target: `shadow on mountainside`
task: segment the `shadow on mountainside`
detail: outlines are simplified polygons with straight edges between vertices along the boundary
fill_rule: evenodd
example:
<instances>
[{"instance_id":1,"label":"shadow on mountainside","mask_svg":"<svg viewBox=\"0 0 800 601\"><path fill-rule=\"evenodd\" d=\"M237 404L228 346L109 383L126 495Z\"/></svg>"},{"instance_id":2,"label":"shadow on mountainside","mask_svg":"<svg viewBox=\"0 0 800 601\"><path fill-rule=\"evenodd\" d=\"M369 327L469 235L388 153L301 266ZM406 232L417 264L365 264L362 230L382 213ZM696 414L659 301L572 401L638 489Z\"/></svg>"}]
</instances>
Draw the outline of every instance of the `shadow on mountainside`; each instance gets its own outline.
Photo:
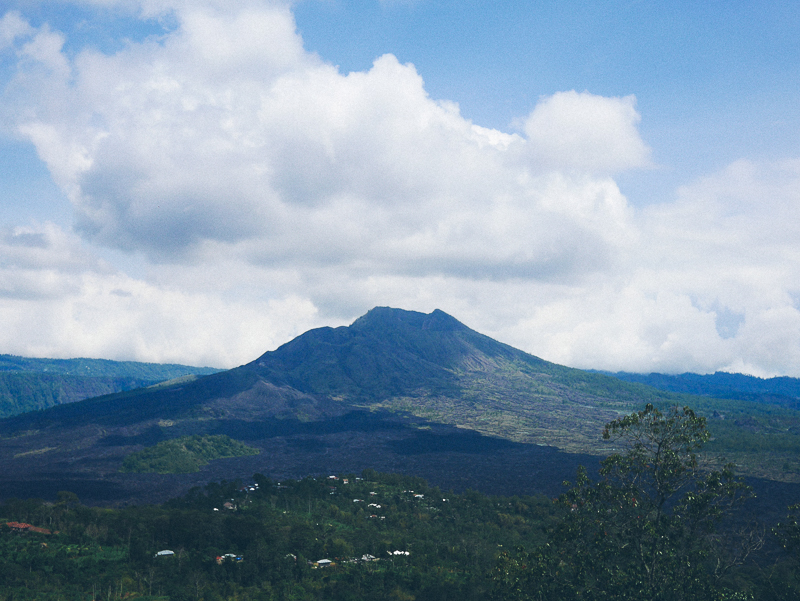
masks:
<instances>
[{"instance_id":1,"label":"shadow on mountainside","mask_svg":"<svg viewBox=\"0 0 800 601\"><path fill-rule=\"evenodd\" d=\"M344 473L358 474L365 469L418 475L445 490L463 491L470 488L489 494L543 494L554 496L562 492L562 480L572 478L578 465L596 466L597 457L563 453L552 447L523 444L486 436L459 428L404 419L388 412L355 411L320 423L273 419L261 421L227 420L195 422L192 429L151 427L138 433L109 432L84 454L54 450L26 455L0 465L0 497L41 497L52 500L61 489L74 492L87 504L120 504L161 502L211 481L242 479L247 482L257 472L276 479ZM258 455L213 461L198 472L189 474L122 474L117 471L125 455L146 446L187 433L226 434L259 449Z\"/></svg>"}]
</instances>

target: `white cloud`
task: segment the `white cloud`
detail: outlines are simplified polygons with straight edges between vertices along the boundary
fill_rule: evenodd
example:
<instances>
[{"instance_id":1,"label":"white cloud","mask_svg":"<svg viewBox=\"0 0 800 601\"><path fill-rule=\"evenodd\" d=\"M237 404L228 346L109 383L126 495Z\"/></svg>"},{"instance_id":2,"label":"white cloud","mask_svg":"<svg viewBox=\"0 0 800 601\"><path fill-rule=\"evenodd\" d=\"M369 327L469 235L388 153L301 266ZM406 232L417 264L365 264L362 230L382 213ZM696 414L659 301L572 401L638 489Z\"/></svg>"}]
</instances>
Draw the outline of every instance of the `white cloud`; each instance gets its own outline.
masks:
<instances>
[{"instance_id":1,"label":"white cloud","mask_svg":"<svg viewBox=\"0 0 800 601\"><path fill-rule=\"evenodd\" d=\"M530 142L529 151L536 161L547 168L572 168L584 171L615 172L637 167L649 167L650 151L639 135L637 127L640 120L634 96L615 98L602 97L585 92L568 91L557 93L550 97L542 99L524 122L524 130Z\"/></svg>"},{"instance_id":2,"label":"white cloud","mask_svg":"<svg viewBox=\"0 0 800 601\"><path fill-rule=\"evenodd\" d=\"M98 258L77 238L50 223L36 227L13 228L0 232L0 304L3 326L0 330L0 346L4 353L53 357L83 356L230 367L249 361L311 327L320 325L316 309L308 299L289 294L274 294L270 299L209 293L209 288L178 287L167 282L136 279L115 270Z\"/></svg>"},{"instance_id":3,"label":"white cloud","mask_svg":"<svg viewBox=\"0 0 800 601\"><path fill-rule=\"evenodd\" d=\"M301 266L339 264L368 266L375 273L438 273L480 278L575 278L605 266L631 237L627 203L612 180L545 170L528 156L524 138L476 126L461 116L456 105L430 99L414 66L400 64L392 54L377 58L370 71L343 74L304 50L287 7L266 5L225 12L208 7L178 9L179 28L164 40L133 44L112 57L85 50L60 77L51 70L34 85L33 110L20 111L19 131L33 142L75 207L78 229L88 240L126 250L141 250L159 262L196 260L205 245L245 254L250 262ZM627 119L636 116L630 100L611 100L611 106L627 106ZM603 105L595 96L584 102Z\"/></svg>"},{"instance_id":4,"label":"white cloud","mask_svg":"<svg viewBox=\"0 0 800 601\"><path fill-rule=\"evenodd\" d=\"M11 11L0 17L0 51L12 46L14 42L17 38L30 35L34 30L25 19L23 19L20 13L16 11Z\"/></svg>"},{"instance_id":5,"label":"white cloud","mask_svg":"<svg viewBox=\"0 0 800 601\"><path fill-rule=\"evenodd\" d=\"M0 298L33 300L40 299L57 299L74 291L74 278L76 274L87 272L99 273L108 270L107 266L90 255L75 238L68 235L52 223L37 227L16 227L0 230Z\"/></svg>"},{"instance_id":6,"label":"white cloud","mask_svg":"<svg viewBox=\"0 0 800 601\"><path fill-rule=\"evenodd\" d=\"M639 371L743 371L763 376L783 374L800 375L800 260L800 238L797 227L800 204L800 161L784 161L773 164L739 161L680 190L675 202L642 209L635 219L639 236L622 263L575 286L559 287L532 286L527 292L531 308L526 312L523 301L517 301L518 322L496 328L498 336L555 361L587 368Z\"/></svg>"},{"instance_id":7,"label":"white cloud","mask_svg":"<svg viewBox=\"0 0 800 601\"><path fill-rule=\"evenodd\" d=\"M251 2L232 9L220 3L152 4L141 7L148 16L173 10L179 27L162 38L131 44L112 56L88 49L68 59L61 50L64 38L45 26L35 31L18 16L4 16L2 34L18 50L20 73L4 92L4 110L35 147L74 206L78 237L54 225L11 229L0 235L1 304L6 328L0 338L2 352L63 356L75 354L227 366L245 362L311 326L344 323L377 304L427 311L441 307L473 327L550 360L583 367L653 371L710 371L723 368L800 375L799 273L800 161L766 164L741 161L679 190L675 201L634 211L611 174L650 166L650 151L638 132L639 117L633 96L609 98L571 91L542 98L524 122L524 136L480 127L461 116L456 103L431 99L417 70L389 55L378 57L370 70L345 74L302 48L288 4ZM126 274L99 259L109 247L145 257L142 273Z\"/></svg>"},{"instance_id":8,"label":"white cloud","mask_svg":"<svg viewBox=\"0 0 800 601\"><path fill-rule=\"evenodd\" d=\"M24 44L19 53L25 59L29 59L44 67L47 71L48 75L59 80L64 80L70 76L70 67L67 59L62 53L62 48L65 40L61 34L51 31L46 24L34 35L33 39Z\"/></svg>"}]
</instances>

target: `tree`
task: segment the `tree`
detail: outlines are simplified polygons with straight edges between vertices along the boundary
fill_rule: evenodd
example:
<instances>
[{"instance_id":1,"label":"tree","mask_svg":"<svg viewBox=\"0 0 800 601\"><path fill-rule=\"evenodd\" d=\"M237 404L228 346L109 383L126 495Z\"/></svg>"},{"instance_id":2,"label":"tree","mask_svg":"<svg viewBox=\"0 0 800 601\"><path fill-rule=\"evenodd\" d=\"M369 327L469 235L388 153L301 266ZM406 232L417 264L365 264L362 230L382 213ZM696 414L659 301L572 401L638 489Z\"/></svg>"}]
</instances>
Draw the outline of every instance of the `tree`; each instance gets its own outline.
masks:
<instances>
[{"instance_id":1,"label":"tree","mask_svg":"<svg viewBox=\"0 0 800 601\"><path fill-rule=\"evenodd\" d=\"M643 410L607 423L603 433L604 439L612 441L618 449L601 462L600 480L592 483L583 467L579 469L575 486L557 500L564 513L544 546L531 552L522 550L501 556L495 574L500 596L512 599L609 599L692 600L725 598L719 580L726 566L722 560L717 561L712 536L721 519L749 494L749 488L734 476L731 464L719 470L702 469L697 454L709 437L705 421L687 407L675 407L664 413L649 404Z\"/></svg>"},{"instance_id":2,"label":"tree","mask_svg":"<svg viewBox=\"0 0 800 601\"><path fill-rule=\"evenodd\" d=\"M775 563L766 573L766 582L768 583L770 596L777 601L796 599L800 596L800 558L800 510L800 503L788 507L789 513L786 518L772 529L774 535L786 554Z\"/></svg>"},{"instance_id":3,"label":"tree","mask_svg":"<svg viewBox=\"0 0 800 601\"><path fill-rule=\"evenodd\" d=\"M787 518L776 526L773 530L781 545L790 555L794 560L800 563L800 515L797 514L800 512L800 504L796 504L788 507L789 513Z\"/></svg>"}]
</instances>

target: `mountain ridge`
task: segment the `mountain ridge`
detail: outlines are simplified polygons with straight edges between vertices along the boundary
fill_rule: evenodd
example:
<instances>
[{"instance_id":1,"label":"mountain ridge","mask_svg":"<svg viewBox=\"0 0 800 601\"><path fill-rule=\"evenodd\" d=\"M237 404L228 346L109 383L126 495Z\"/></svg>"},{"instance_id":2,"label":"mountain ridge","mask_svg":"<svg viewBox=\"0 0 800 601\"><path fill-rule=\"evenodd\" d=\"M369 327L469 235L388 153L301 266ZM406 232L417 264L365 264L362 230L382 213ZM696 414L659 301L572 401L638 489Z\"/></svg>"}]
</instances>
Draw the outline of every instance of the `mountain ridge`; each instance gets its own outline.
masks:
<instances>
[{"instance_id":1,"label":"mountain ridge","mask_svg":"<svg viewBox=\"0 0 800 601\"><path fill-rule=\"evenodd\" d=\"M0 355L0 417L5 417L118 392L128 391L187 376L206 375L220 371L216 368L97 359L77 358L71 359L29 358L12 355Z\"/></svg>"},{"instance_id":2,"label":"mountain ridge","mask_svg":"<svg viewBox=\"0 0 800 601\"><path fill-rule=\"evenodd\" d=\"M711 374L684 373L680 374L666 374L658 373L640 374L628 372L599 372L630 382L635 382L672 392L722 398L753 401L764 403L782 405L800 409L800 379L786 376L763 378L745 374L722 372Z\"/></svg>"},{"instance_id":3,"label":"mountain ridge","mask_svg":"<svg viewBox=\"0 0 800 601\"><path fill-rule=\"evenodd\" d=\"M365 468L416 473L443 485L483 487L499 480L522 491L555 490L564 479L571 477L578 457L603 454L610 450L599 434L604 424L649 402L661 405L711 403L701 397L690 397L551 363L482 335L441 311L426 314L379 306L345 327L313 329L238 368L185 381L95 398L0 420L0 479L26 489L34 479L43 487L55 485L54 477L115 487L118 498L149 498L215 478L246 477L256 471L278 477L298 477L330 470L357 472ZM117 473L125 456L162 441L192 435L225 435L261 450L258 456L214 461L197 474L164 481L150 475ZM724 425L739 435L730 419Z\"/></svg>"}]
</instances>

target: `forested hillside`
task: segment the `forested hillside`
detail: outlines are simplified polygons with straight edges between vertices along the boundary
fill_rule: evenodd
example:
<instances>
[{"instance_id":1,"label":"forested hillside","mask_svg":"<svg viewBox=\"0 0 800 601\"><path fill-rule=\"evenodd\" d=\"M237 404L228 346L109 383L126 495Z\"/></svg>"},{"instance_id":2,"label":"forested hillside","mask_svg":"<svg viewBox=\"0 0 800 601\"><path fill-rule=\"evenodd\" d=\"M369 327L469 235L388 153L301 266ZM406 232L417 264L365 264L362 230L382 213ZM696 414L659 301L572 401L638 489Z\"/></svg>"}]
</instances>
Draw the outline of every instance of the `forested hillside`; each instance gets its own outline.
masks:
<instances>
[{"instance_id":1,"label":"forested hillside","mask_svg":"<svg viewBox=\"0 0 800 601\"><path fill-rule=\"evenodd\" d=\"M782 405L800 410L800 379L789 377L759 378L754 376L722 372L704 375L689 373L673 375L656 373L640 374L625 372L603 372L625 381L643 384L665 391L727 399L747 400L761 403Z\"/></svg>"},{"instance_id":2,"label":"forested hillside","mask_svg":"<svg viewBox=\"0 0 800 601\"><path fill-rule=\"evenodd\" d=\"M215 373L218 369L170 364L161 364L95 359L50 359L28 358L9 355L0 355L0 418L99 396L141 388L177 378Z\"/></svg>"}]
</instances>

